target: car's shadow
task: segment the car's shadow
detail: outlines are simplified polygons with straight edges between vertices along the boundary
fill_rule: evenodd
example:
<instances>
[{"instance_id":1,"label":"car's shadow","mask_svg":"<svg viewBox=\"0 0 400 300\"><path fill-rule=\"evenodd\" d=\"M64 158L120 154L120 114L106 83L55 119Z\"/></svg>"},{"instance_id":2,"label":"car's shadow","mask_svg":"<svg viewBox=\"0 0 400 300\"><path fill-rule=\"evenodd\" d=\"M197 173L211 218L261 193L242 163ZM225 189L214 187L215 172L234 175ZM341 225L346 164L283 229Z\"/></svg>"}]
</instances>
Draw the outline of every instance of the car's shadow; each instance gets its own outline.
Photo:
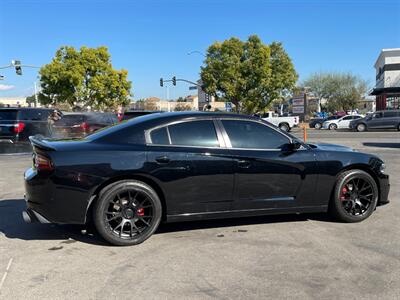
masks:
<instances>
[{"instance_id":1,"label":"car's shadow","mask_svg":"<svg viewBox=\"0 0 400 300\"><path fill-rule=\"evenodd\" d=\"M33 240L51 240L60 241L60 244L78 241L85 243L97 245L108 245L91 227L87 227L83 225L61 225L32 223L34 224L28 224L23 221L21 213L25 208L25 201L22 199L7 199L5 200L0 200L0 232L6 237L10 239ZM161 224L156 234L213 228L219 228L259 224L264 224L284 222L304 222L310 220L316 220L324 222L331 221L327 214L293 214L291 215L279 215L239 218L201 221L183 222L179 223Z\"/></svg>"},{"instance_id":2,"label":"car's shadow","mask_svg":"<svg viewBox=\"0 0 400 300\"><path fill-rule=\"evenodd\" d=\"M389 148L400 148L400 143L381 142L364 142L363 145L369 147Z\"/></svg>"}]
</instances>

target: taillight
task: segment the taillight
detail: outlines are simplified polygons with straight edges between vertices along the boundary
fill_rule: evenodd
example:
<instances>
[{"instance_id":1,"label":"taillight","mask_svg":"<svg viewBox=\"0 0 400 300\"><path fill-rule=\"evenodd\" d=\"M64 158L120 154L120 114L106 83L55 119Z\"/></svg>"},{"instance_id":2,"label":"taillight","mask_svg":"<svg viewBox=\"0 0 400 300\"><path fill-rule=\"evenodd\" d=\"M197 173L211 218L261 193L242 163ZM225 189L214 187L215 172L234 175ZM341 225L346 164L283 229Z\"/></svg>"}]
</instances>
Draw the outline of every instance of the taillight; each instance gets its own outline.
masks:
<instances>
[{"instance_id":1,"label":"taillight","mask_svg":"<svg viewBox=\"0 0 400 300\"><path fill-rule=\"evenodd\" d=\"M89 130L89 126L90 127L88 123L84 122L79 126L85 131Z\"/></svg>"},{"instance_id":2,"label":"taillight","mask_svg":"<svg viewBox=\"0 0 400 300\"><path fill-rule=\"evenodd\" d=\"M35 168L39 171L52 171L54 168L51 160L45 156L44 156L40 154L35 154L34 159L34 164Z\"/></svg>"},{"instance_id":3,"label":"taillight","mask_svg":"<svg viewBox=\"0 0 400 300\"><path fill-rule=\"evenodd\" d=\"M14 133L20 133L24 130L25 126L25 124L21 122L18 122L18 123L14 125Z\"/></svg>"}]
</instances>

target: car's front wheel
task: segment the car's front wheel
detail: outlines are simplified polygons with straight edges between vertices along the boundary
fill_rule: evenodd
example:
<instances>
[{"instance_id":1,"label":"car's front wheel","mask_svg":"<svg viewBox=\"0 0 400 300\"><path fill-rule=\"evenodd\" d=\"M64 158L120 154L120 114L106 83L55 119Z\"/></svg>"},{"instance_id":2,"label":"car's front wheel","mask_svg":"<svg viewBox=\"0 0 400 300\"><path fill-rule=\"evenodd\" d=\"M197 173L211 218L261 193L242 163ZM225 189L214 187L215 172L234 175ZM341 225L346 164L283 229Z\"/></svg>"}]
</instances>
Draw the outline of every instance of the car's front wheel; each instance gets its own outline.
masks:
<instances>
[{"instance_id":1,"label":"car's front wheel","mask_svg":"<svg viewBox=\"0 0 400 300\"><path fill-rule=\"evenodd\" d=\"M350 223L355 222L359 222L369 217L375 209L378 199L378 188L374 179L367 172L356 169L346 171L340 174L337 180L334 192L331 200L329 209L331 214L337 219L341 221Z\"/></svg>"},{"instance_id":2,"label":"car's front wheel","mask_svg":"<svg viewBox=\"0 0 400 300\"><path fill-rule=\"evenodd\" d=\"M337 125L335 124L330 124L328 128L330 129L328 130L336 130L337 129Z\"/></svg>"},{"instance_id":3,"label":"car's front wheel","mask_svg":"<svg viewBox=\"0 0 400 300\"><path fill-rule=\"evenodd\" d=\"M150 237L156 230L161 220L162 212L162 206L159 198L156 192L148 185L142 182L134 180L125 180L113 184L101 192L95 204L93 212L93 217L95 226L100 235L107 241L115 245L135 245L141 243Z\"/></svg>"},{"instance_id":4,"label":"car's front wheel","mask_svg":"<svg viewBox=\"0 0 400 300\"><path fill-rule=\"evenodd\" d=\"M356 129L358 132L362 132L366 130L366 125L362 123L360 124L358 124L356 128Z\"/></svg>"},{"instance_id":5,"label":"car's front wheel","mask_svg":"<svg viewBox=\"0 0 400 300\"><path fill-rule=\"evenodd\" d=\"M314 128L318 130L321 129L322 125L321 123L316 123L314 127Z\"/></svg>"}]
</instances>

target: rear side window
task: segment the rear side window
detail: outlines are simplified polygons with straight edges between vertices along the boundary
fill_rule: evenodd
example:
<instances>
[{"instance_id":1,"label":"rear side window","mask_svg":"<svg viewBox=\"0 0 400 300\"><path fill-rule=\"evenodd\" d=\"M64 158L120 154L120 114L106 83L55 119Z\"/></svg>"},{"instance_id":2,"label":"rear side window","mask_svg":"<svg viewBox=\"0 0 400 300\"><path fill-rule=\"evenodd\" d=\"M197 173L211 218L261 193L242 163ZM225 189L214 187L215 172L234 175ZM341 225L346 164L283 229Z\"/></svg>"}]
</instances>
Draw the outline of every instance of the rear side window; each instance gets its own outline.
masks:
<instances>
[{"instance_id":1,"label":"rear side window","mask_svg":"<svg viewBox=\"0 0 400 300\"><path fill-rule=\"evenodd\" d=\"M233 148L273 149L280 149L281 147L289 142L289 139L275 130L265 125L255 122L248 121L230 120L222 120L222 123L229 137L231 144Z\"/></svg>"},{"instance_id":2,"label":"rear side window","mask_svg":"<svg viewBox=\"0 0 400 300\"><path fill-rule=\"evenodd\" d=\"M151 130L150 138L151 136L151 141L153 144L162 145L168 145L169 143L169 141L167 129L166 127L161 127L163 128L156 129L152 131Z\"/></svg>"},{"instance_id":3,"label":"rear side window","mask_svg":"<svg viewBox=\"0 0 400 300\"><path fill-rule=\"evenodd\" d=\"M344 120L349 120L353 119L353 116L347 116L342 119Z\"/></svg>"},{"instance_id":4,"label":"rear side window","mask_svg":"<svg viewBox=\"0 0 400 300\"><path fill-rule=\"evenodd\" d=\"M199 121L192 121L181 123L176 124L168 126L170 136L172 145L197 146L204 147L219 147L219 143L213 121L211 120L201 120Z\"/></svg>"},{"instance_id":5,"label":"rear side window","mask_svg":"<svg viewBox=\"0 0 400 300\"><path fill-rule=\"evenodd\" d=\"M398 112L394 111L385 111L384 113L384 117L387 118L393 118L398 116Z\"/></svg>"},{"instance_id":6,"label":"rear side window","mask_svg":"<svg viewBox=\"0 0 400 300\"><path fill-rule=\"evenodd\" d=\"M7 110L0 110L0 121L15 121L17 117L17 111Z\"/></svg>"}]
</instances>

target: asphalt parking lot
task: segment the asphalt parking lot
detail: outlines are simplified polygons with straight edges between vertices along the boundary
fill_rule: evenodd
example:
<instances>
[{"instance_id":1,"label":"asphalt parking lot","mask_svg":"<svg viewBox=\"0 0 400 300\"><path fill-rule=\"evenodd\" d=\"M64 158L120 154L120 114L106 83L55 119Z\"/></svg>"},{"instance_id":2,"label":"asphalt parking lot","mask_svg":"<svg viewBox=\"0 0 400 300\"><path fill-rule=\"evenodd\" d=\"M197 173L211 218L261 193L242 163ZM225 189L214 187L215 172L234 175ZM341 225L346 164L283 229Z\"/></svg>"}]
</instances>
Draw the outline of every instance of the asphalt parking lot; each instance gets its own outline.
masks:
<instances>
[{"instance_id":1,"label":"asphalt parking lot","mask_svg":"<svg viewBox=\"0 0 400 300\"><path fill-rule=\"evenodd\" d=\"M0 299L48 299L71 298L89 299L132 298L161 299L165 298L222 299L253 298L292 299L400 299L400 132L340 132L308 130L309 142L339 143L378 155L385 160L391 180L390 204L377 209L371 217L362 223L346 224L332 222L325 214L312 214L263 217L163 225L156 234L143 244L132 247L113 247L106 244L99 238L84 232L80 226L64 226L33 224L25 224L20 216L24 206L23 171L31 165L30 155L0 155ZM302 131L296 130L295 134L302 137Z\"/></svg>"}]
</instances>

